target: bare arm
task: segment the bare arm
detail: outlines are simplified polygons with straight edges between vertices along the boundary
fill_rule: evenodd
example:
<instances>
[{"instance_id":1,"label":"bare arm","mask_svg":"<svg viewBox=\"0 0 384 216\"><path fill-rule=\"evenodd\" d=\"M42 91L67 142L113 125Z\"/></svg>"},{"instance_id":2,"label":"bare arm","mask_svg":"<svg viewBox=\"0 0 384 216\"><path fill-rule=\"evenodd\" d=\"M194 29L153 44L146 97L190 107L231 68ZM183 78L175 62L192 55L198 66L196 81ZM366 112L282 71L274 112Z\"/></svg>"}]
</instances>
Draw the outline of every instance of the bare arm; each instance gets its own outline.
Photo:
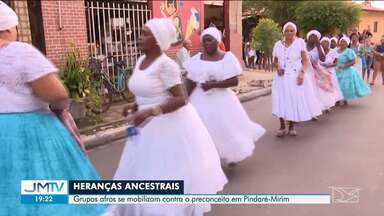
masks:
<instances>
[{"instance_id":1,"label":"bare arm","mask_svg":"<svg viewBox=\"0 0 384 216\"><path fill-rule=\"evenodd\" d=\"M190 96L193 91L196 87L196 83L193 81L189 79L187 79L186 86L187 91L187 95Z\"/></svg>"},{"instance_id":2,"label":"bare arm","mask_svg":"<svg viewBox=\"0 0 384 216\"><path fill-rule=\"evenodd\" d=\"M301 61L303 66L302 67L301 71L303 72L308 69L309 69L311 63L310 62L307 52L303 50L302 52L301 50Z\"/></svg>"},{"instance_id":3,"label":"bare arm","mask_svg":"<svg viewBox=\"0 0 384 216\"><path fill-rule=\"evenodd\" d=\"M170 94L171 92L172 97L169 99L163 104L159 105L162 111L162 113L169 113L175 111L186 104L186 98L183 93L183 88L181 84L179 84L169 89Z\"/></svg>"},{"instance_id":4,"label":"bare arm","mask_svg":"<svg viewBox=\"0 0 384 216\"><path fill-rule=\"evenodd\" d=\"M321 61L323 61L324 62L326 58L326 57L325 53L320 44L319 42L317 45L317 47L319 55L320 62Z\"/></svg>"},{"instance_id":5,"label":"bare arm","mask_svg":"<svg viewBox=\"0 0 384 216\"><path fill-rule=\"evenodd\" d=\"M350 60L341 67L343 68L347 68L354 65L355 63L355 59L351 59L353 60Z\"/></svg>"},{"instance_id":6,"label":"bare arm","mask_svg":"<svg viewBox=\"0 0 384 216\"><path fill-rule=\"evenodd\" d=\"M228 88L233 87L238 85L239 81L238 76L237 76L221 81L215 81L209 82L202 84L202 89L206 91L213 88Z\"/></svg>"},{"instance_id":7,"label":"bare arm","mask_svg":"<svg viewBox=\"0 0 384 216\"><path fill-rule=\"evenodd\" d=\"M140 111L133 116L133 122L135 126L139 126L141 124L148 118L156 115L161 113L154 114L158 110L160 110L162 114L166 113L170 113L177 110L178 109L183 106L187 103L186 99L183 93L183 89L181 84L179 84L169 89L170 94L171 93L172 97L171 97L164 103L155 107Z\"/></svg>"},{"instance_id":8,"label":"bare arm","mask_svg":"<svg viewBox=\"0 0 384 216\"><path fill-rule=\"evenodd\" d=\"M61 110L63 109L67 109L69 106L69 98L68 93L66 89L60 80L57 76L57 75L52 73L44 76L36 80L31 82L30 84L35 95L40 98L44 101L50 104L53 109Z\"/></svg>"}]
</instances>

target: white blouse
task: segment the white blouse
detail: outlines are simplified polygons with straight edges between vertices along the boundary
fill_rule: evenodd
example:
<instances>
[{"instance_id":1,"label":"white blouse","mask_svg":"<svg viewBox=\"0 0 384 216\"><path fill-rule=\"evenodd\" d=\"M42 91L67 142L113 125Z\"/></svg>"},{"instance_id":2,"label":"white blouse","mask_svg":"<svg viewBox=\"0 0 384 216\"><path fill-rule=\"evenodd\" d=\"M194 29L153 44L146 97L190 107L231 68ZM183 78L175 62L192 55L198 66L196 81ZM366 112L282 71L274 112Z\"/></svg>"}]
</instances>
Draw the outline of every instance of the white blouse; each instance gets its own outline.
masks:
<instances>
[{"instance_id":1,"label":"white blouse","mask_svg":"<svg viewBox=\"0 0 384 216\"><path fill-rule=\"evenodd\" d=\"M201 57L202 53L199 53L192 57L189 61L184 64L184 67L187 71L187 78L195 82L200 83L204 83L211 80L221 81L232 78L241 74L242 73L242 69L236 57L230 52L226 52L222 60L216 61L210 61L202 60Z\"/></svg>"},{"instance_id":2,"label":"white blouse","mask_svg":"<svg viewBox=\"0 0 384 216\"><path fill-rule=\"evenodd\" d=\"M150 66L143 70L140 69L140 65L145 58L145 55L141 56L136 63L134 71L129 81L129 88L136 97L136 102L138 105L140 110L152 107L160 104L165 102L171 95L169 89L174 86L182 83L181 78L181 73L178 64L163 53L162 55L155 60Z\"/></svg>"},{"instance_id":3,"label":"white blouse","mask_svg":"<svg viewBox=\"0 0 384 216\"><path fill-rule=\"evenodd\" d=\"M328 53L326 55L325 61L322 63L327 64L332 64L335 60L336 59L338 58L338 54L336 50L332 49L330 49Z\"/></svg>"},{"instance_id":4,"label":"white blouse","mask_svg":"<svg viewBox=\"0 0 384 216\"><path fill-rule=\"evenodd\" d=\"M11 43L0 49L0 98L1 104L0 109L0 113L14 113L23 112L46 111L48 110L48 104L33 94L30 82L34 81L48 74L58 72L57 68L39 51L30 44L19 42L11 42Z\"/></svg>"},{"instance_id":5,"label":"white blouse","mask_svg":"<svg viewBox=\"0 0 384 216\"><path fill-rule=\"evenodd\" d=\"M285 47L282 41L279 41L275 43L273 50L273 56L277 58L279 63L280 67L285 69L285 74L292 74L298 72L302 66L301 57L301 53L302 51L306 51L306 45L303 39L299 38L296 38L294 42L288 47Z\"/></svg>"}]
</instances>

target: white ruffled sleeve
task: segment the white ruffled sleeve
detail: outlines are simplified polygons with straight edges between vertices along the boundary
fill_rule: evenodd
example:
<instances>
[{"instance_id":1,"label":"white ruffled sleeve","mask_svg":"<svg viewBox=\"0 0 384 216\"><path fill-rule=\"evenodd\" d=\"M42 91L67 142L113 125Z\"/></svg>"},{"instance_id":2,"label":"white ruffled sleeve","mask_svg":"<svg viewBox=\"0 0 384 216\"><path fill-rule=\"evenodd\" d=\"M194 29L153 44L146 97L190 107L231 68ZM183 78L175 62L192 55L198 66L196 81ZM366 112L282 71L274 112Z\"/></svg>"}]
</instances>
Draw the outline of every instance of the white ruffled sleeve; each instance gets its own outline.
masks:
<instances>
[{"instance_id":1,"label":"white ruffled sleeve","mask_svg":"<svg viewBox=\"0 0 384 216\"><path fill-rule=\"evenodd\" d=\"M302 51L306 51L307 52L306 44L304 40L301 38L296 39L298 40L299 46L299 50Z\"/></svg>"},{"instance_id":2,"label":"white ruffled sleeve","mask_svg":"<svg viewBox=\"0 0 384 216\"><path fill-rule=\"evenodd\" d=\"M58 72L58 70L41 52L31 45L26 43L19 43L17 44L19 52L18 58L23 62L22 70L25 76L24 78L27 82L31 82L36 80L48 74Z\"/></svg>"},{"instance_id":3,"label":"white ruffled sleeve","mask_svg":"<svg viewBox=\"0 0 384 216\"><path fill-rule=\"evenodd\" d=\"M278 49L279 45L281 42L282 41L277 41L274 45L272 53L273 58L278 57L277 54L279 52Z\"/></svg>"},{"instance_id":4,"label":"white ruffled sleeve","mask_svg":"<svg viewBox=\"0 0 384 216\"><path fill-rule=\"evenodd\" d=\"M232 52L227 52L226 55L223 60L224 61L223 68L223 78L224 80L232 78L238 76L242 74L242 68L239 62Z\"/></svg>"},{"instance_id":5,"label":"white ruffled sleeve","mask_svg":"<svg viewBox=\"0 0 384 216\"><path fill-rule=\"evenodd\" d=\"M205 78L206 79L204 75L200 69L200 59L201 53L198 53L192 57L187 61L183 64L183 65L187 72L187 77L188 79L198 83L202 83L205 82Z\"/></svg>"},{"instance_id":6,"label":"white ruffled sleeve","mask_svg":"<svg viewBox=\"0 0 384 216\"><path fill-rule=\"evenodd\" d=\"M167 57L167 58L160 63L159 74L161 80L166 87L169 88L173 87L182 83L181 76L180 68L177 64L177 63Z\"/></svg>"}]
</instances>

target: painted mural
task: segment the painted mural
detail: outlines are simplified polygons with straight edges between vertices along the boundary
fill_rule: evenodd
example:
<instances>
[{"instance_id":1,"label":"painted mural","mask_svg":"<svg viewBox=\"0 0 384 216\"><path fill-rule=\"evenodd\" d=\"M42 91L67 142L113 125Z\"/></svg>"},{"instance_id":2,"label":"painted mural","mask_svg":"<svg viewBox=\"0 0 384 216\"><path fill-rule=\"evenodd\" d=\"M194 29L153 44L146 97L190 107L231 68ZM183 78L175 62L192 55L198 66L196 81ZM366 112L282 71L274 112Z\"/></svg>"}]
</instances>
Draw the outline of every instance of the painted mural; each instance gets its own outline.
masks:
<instances>
[{"instance_id":1,"label":"painted mural","mask_svg":"<svg viewBox=\"0 0 384 216\"><path fill-rule=\"evenodd\" d=\"M169 17L173 22L177 31L178 42L185 39L189 39L194 43L199 43L199 35L203 26L203 21L202 17L204 13L204 5L202 1L176 0L164 0L160 1L153 1L153 17Z\"/></svg>"}]
</instances>

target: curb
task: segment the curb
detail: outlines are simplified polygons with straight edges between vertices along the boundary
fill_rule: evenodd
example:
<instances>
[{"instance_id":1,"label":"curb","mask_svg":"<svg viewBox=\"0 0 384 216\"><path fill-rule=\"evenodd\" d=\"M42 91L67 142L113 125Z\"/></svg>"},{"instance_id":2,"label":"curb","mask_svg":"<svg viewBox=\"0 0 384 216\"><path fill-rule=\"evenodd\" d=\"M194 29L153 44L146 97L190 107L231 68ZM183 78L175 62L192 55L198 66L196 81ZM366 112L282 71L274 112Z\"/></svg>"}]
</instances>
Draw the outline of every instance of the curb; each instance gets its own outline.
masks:
<instances>
[{"instance_id":1,"label":"curb","mask_svg":"<svg viewBox=\"0 0 384 216\"><path fill-rule=\"evenodd\" d=\"M87 150L90 150L95 148L99 146L106 145L106 144L126 137L127 135L127 124L122 124L117 127L98 132L96 134L88 135L81 135L81 137L85 145ZM239 97L240 102L243 103L254 99L262 96L269 95L271 92L271 87L266 87L268 88L265 88L253 91L240 96Z\"/></svg>"}]
</instances>

